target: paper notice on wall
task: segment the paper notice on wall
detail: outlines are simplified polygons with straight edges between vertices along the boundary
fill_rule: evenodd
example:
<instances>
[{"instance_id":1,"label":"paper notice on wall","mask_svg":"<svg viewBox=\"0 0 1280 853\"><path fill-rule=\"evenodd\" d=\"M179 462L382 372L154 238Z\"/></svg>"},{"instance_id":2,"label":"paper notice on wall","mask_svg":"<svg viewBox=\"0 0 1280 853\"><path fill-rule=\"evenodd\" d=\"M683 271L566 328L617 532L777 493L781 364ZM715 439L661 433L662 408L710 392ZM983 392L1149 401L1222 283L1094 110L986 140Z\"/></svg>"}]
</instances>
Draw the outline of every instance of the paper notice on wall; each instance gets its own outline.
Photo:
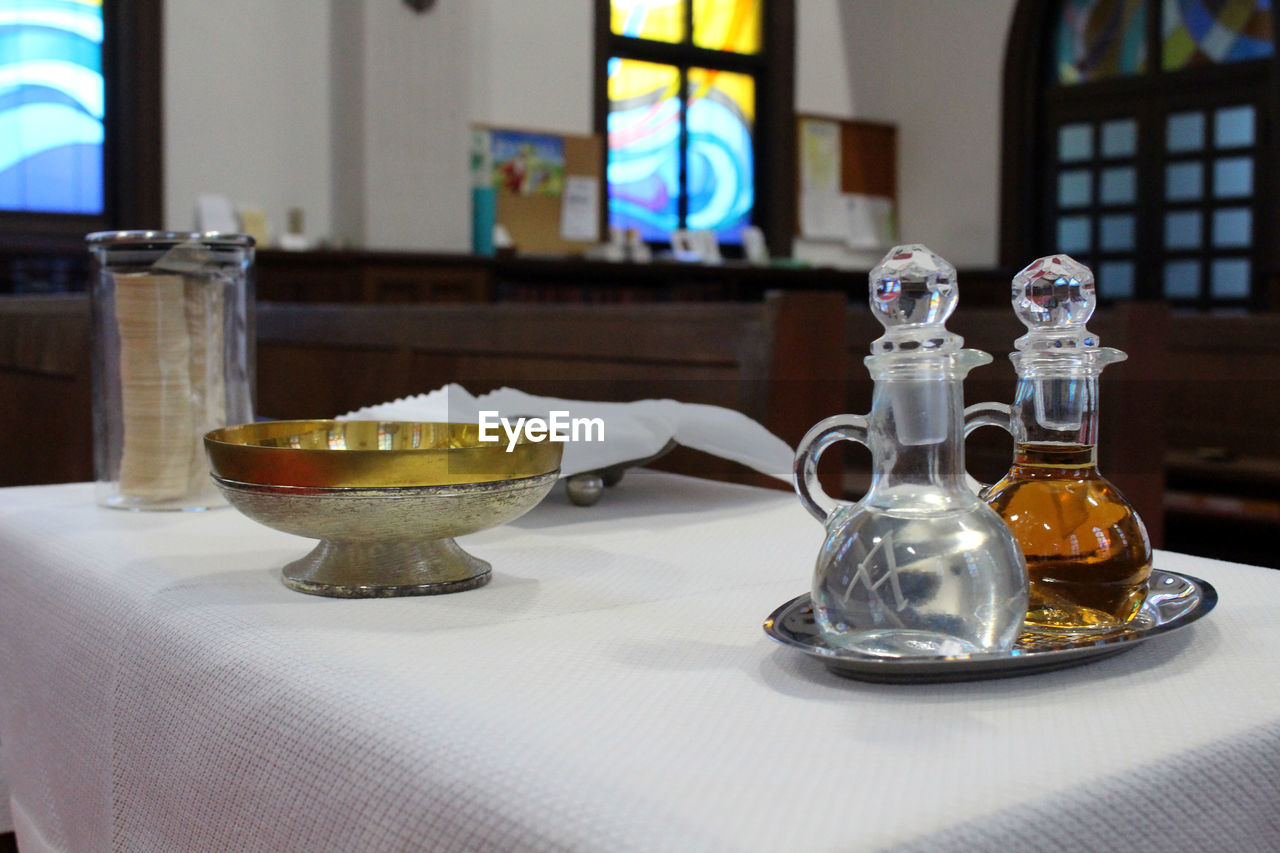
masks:
<instances>
[{"instance_id":1,"label":"paper notice on wall","mask_svg":"<svg viewBox=\"0 0 1280 853\"><path fill-rule=\"evenodd\" d=\"M842 197L845 217L845 242L850 249L882 249L896 244L896 218L892 200L885 197L860 194L847 194Z\"/></svg>"},{"instance_id":2,"label":"paper notice on wall","mask_svg":"<svg viewBox=\"0 0 1280 853\"><path fill-rule=\"evenodd\" d=\"M802 236L810 239L833 240L845 240L848 234L848 220L846 200L838 193L833 191L809 191L801 193L800 208L800 228Z\"/></svg>"},{"instance_id":3,"label":"paper notice on wall","mask_svg":"<svg viewBox=\"0 0 1280 853\"><path fill-rule=\"evenodd\" d=\"M564 240L595 243L599 241L599 181L595 177L570 175L565 178L561 209L560 235Z\"/></svg>"},{"instance_id":4,"label":"paper notice on wall","mask_svg":"<svg viewBox=\"0 0 1280 853\"><path fill-rule=\"evenodd\" d=\"M801 193L839 193L841 168L840 126L834 121L807 119L800 122Z\"/></svg>"}]
</instances>

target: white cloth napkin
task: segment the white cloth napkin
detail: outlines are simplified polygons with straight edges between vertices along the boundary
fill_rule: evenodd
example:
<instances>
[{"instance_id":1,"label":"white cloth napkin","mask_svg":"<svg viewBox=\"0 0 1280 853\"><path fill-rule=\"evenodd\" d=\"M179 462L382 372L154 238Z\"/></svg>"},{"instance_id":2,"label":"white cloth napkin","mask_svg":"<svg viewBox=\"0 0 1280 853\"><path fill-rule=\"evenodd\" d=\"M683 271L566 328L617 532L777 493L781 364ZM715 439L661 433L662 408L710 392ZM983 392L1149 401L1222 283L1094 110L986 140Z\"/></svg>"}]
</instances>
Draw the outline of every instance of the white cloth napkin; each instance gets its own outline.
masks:
<instances>
[{"instance_id":1,"label":"white cloth napkin","mask_svg":"<svg viewBox=\"0 0 1280 853\"><path fill-rule=\"evenodd\" d=\"M514 426L518 417L550 418L550 412L568 412L567 418L599 418L603 424L603 441L583 430L577 441L566 441L561 468L562 477L647 458L661 451L669 441L734 461L790 483L794 451L785 442L742 413L722 407L658 399L622 403L573 400L537 396L507 387L476 397L455 383L427 393L363 408L338 417L351 420L394 420L478 422L481 411L496 411ZM500 427L496 432L505 443L507 437Z\"/></svg>"}]
</instances>

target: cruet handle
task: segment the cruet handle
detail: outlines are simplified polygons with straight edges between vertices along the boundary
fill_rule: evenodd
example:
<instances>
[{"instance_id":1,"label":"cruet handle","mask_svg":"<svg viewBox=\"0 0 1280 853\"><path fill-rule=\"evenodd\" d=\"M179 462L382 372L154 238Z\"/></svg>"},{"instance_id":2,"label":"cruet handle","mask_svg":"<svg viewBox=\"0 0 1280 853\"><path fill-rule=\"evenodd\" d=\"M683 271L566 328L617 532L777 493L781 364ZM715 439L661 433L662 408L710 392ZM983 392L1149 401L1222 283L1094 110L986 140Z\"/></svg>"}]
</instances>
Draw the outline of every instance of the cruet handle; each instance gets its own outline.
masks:
<instances>
[{"instance_id":1,"label":"cruet handle","mask_svg":"<svg viewBox=\"0 0 1280 853\"><path fill-rule=\"evenodd\" d=\"M995 402L975 403L965 408L963 434L966 439L973 430L984 426L994 426L1000 428L1013 435L1011 407L1007 404ZM981 496L991 486L980 482L965 473L972 489Z\"/></svg>"},{"instance_id":2,"label":"cruet handle","mask_svg":"<svg viewBox=\"0 0 1280 853\"><path fill-rule=\"evenodd\" d=\"M817 475L817 464L823 452L834 443L843 440L856 442L869 447L867 419L863 416L844 414L824 419L810 429L798 446L793 469L793 483L803 505L814 517L825 524L831 513L814 498L818 494L830 502L838 504L846 503L832 498L823 491Z\"/></svg>"}]
</instances>

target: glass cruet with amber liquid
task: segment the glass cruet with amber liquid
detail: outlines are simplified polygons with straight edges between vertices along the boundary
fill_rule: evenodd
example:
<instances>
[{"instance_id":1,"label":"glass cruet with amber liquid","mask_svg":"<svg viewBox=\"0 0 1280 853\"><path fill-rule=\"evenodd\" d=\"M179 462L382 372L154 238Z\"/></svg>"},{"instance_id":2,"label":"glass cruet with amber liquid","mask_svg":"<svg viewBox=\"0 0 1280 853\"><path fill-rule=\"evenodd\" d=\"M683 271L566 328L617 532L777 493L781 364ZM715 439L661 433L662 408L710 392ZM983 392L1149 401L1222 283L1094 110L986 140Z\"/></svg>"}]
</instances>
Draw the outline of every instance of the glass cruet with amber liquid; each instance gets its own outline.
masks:
<instances>
[{"instance_id":1,"label":"glass cruet with amber liquid","mask_svg":"<svg viewBox=\"0 0 1280 853\"><path fill-rule=\"evenodd\" d=\"M1014 437L1014 461L1006 476L983 492L984 498L1012 529L1026 558L1030 583L1027 622L1029 628L1052 632L1103 633L1121 628L1142 608L1152 559L1150 542L1141 519L1117 488L1102 476L1097 467L1098 379L1105 366L1127 358L1123 351L1103 346L1085 327L1096 306L1093 275L1087 267L1062 254L1037 259L1013 279L1012 307L1029 332L1017 340L1011 357L1019 378L1013 405L981 404L966 411L966 431L987 423L1007 428Z\"/></svg>"}]
</instances>

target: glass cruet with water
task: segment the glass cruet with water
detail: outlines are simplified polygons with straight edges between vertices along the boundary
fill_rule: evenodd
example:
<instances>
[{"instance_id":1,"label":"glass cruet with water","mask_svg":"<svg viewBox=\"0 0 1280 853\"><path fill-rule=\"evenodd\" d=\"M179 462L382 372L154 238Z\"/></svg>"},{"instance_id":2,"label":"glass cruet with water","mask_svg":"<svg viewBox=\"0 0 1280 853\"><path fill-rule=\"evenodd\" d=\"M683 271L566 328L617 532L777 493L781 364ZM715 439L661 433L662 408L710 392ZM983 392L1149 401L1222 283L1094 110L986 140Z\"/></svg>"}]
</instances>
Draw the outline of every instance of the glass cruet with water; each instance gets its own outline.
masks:
<instances>
[{"instance_id":1,"label":"glass cruet with water","mask_svg":"<svg viewBox=\"0 0 1280 853\"><path fill-rule=\"evenodd\" d=\"M1025 562L1007 525L966 484L963 444L963 380L971 368L991 362L989 354L970 349L944 327L958 300L954 267L920 244L892 249L870 275L870 307L886 329L864 361L875 384L870 415L837 415L815 425L800 443L795 462L795 487L804 506L826 525L827 535L815 566L811 596L816 622L826 642L833 647L884 657L947 656L1009 650L1020 632L1028 598ZM829 511L814 498L824 495L816 476L817 461L826 448L843 439L870 447L874 471L869 491L856 503L837 502Z\"/></svg>"},{"instance_id":2,"label":"glass cruet with water","mask_svg":"<svg viewBox=\"0 0 1280 853\"><path fill-rule=\"evenodd\" d=\"M1060 253L1033 261L1013 279L1012 305L1028 332L1017 340L1011 357L1019 377L1013 407L985 403L967 411L966 430L989 423L1009 430L1014 438L1014 462L1006 476L983 492L986 500L1013 529L1027 560L1030 585L1028 627L1053 632L1108 632L1122 627L1142 606L1153 557L1143 522L1118 489L1100 474L1097 465L1098 379L1105 366L1127 358L1124 352L1105 346L1085 327L1096 306L1094 278L1087 267Z\"/></svg>"}]
</instances>

